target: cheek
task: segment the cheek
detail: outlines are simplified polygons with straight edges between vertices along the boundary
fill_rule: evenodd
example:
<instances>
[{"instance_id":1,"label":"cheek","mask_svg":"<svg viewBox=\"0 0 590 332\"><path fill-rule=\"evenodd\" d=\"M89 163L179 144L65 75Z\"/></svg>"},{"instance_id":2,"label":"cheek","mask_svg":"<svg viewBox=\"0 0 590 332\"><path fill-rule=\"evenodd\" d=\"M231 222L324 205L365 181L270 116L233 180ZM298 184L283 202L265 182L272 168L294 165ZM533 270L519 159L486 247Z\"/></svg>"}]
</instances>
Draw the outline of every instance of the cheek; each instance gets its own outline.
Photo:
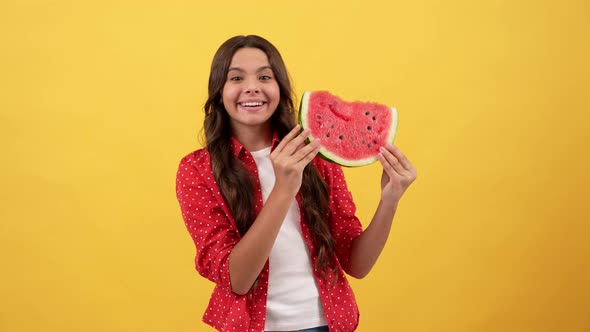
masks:
<instances>
[{"instance_id":1,"label":"cheek","mask_svg":"<svg viewBox=\"0 0 590 332\"><path fill-rule=\"evenodd\" d=\"M272 90L272 94L275 99L276 97L276 100L279 100L280 98L280 89L278 85L275 85Z\"/></svg>"},{"instance_id":2,"label":"cheek","mask_svg":"<svg viewBox=\"0 0 590 332\"><path fill-rule=\"evenodd\" d=\"M221 91L221 96L222 102L226 103L231 101L235 94L235 90L228 86L224 86L222 90Z\"/></svg>"}]
</instances>

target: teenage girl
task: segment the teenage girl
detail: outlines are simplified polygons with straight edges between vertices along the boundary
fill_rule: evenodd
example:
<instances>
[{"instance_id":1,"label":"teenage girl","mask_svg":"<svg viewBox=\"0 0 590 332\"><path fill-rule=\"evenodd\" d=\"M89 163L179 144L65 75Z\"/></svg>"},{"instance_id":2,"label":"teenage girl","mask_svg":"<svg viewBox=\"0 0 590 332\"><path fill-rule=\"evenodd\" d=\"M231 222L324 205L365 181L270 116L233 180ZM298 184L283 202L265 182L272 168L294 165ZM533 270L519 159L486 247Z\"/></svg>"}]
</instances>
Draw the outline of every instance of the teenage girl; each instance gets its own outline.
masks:
<instances>
[{"instance_id":1,"label":"teenage girl","mask_svg":"<svg viewBox=\"0 0 590 332\"><path fill-rule=\"evenodd\" d=\"M322 142L317 139L306 145L309 132L295 125L295 109L287 70L277 49L265 39L251 35L233 37L222 44L213 58L209 80L204 125L206 148L191 153L181 160L177 175L177 196L186 226L196 246L195 268L203 276L216 284L203 318L204 322L221 331L330 331L349 332L357 329L359 316L355 298L344 273L356 278L363 278L371 270L386 242L400 198L416 177L416 169L396 147L389 144L382 147L378 158L383 168L381 182L381 197L372 221L364 231L355 213L355 207L340 167L316 156Z\"/></svg>"}]
</instances>

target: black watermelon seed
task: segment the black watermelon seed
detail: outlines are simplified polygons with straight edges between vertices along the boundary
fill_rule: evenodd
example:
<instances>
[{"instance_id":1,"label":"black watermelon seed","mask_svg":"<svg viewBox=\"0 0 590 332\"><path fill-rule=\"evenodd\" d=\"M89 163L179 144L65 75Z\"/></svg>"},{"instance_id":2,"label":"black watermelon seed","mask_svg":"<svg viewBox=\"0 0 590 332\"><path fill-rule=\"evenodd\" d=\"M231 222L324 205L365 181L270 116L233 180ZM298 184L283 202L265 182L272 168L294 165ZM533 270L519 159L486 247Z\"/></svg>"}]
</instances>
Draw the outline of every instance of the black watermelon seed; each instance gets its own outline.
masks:
<instances>
[{"instance_id":1,"label":"black watermelon seed","mask_svg":"<svg viewBox=\"0 0 590 332\"><path fill-rule=\"evenodd\" d=\"M368 126L367 129L370 130L373 128L370 126Z\"/></svg>"},{"instance_id":2,"label":"black watermelon seed","mask_svg":"<svg viewBox=\"0 0 590 332\"><path fill-rule=\"evenodd\" d=\"M374 116L371 118L375 121L376 120L376 116Z\"/></svg>"},{"instance_id":3,"label":"black watermelon seed","mask_svg":"<svg viewBox=\"0 0 590 332\"><path fill-rule=\"evenodd\" d=\"M341 141L343 139L343 135L340 135L339 138Z\"/></svg>"},{"instance_id":4,"label":"black watermelon seed","mask_svg":"<svg viewBox=\"0 0 590 332\"><path fill-rule=\"evenodd\" d=\"M326 137L329 138L330 136L329 132L328 134L327 132Z\"/></svg>"},{"instance_id":5,"label":"black watermelon seed","mask_svg":"<svg viewBox=\"0 0 590 332\"><path fill-rule=\"evenodd\" d=\"M369 115L370 113L368 110L365 114L365 115Z\"/></svg>"}]
</instances>

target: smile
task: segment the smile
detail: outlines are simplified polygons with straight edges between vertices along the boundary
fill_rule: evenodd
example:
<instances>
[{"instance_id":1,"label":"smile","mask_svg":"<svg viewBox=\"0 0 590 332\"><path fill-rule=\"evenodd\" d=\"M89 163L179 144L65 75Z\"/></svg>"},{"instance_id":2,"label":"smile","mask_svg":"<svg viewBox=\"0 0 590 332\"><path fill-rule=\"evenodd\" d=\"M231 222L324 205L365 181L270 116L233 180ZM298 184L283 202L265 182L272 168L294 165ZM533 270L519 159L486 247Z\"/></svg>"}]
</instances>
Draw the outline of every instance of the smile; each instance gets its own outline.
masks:
<instances>
[{"instance_id":1,"label":"smile","mask_svg":"<svg viewBox=\"0 0 590 332\"><path fill-rule=\"evenodd\" d=\"M254 107L261 106L265 103L261 102L243 102L238 104L242 105L240 106L249 107Z\"/></svg>"}]
</instances>

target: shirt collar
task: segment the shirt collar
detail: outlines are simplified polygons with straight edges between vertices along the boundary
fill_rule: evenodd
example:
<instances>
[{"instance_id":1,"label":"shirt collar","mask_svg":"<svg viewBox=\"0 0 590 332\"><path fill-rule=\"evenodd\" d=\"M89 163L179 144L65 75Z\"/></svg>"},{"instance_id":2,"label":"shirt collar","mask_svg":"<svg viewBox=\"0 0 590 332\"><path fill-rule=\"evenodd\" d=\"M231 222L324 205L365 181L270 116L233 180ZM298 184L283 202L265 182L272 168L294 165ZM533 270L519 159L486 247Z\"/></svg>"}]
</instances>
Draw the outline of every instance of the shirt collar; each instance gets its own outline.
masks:
<instances>
[{"instance_id":1,"label":"shirt collar","mask_svg":"<svg viewBox=\"0 0 590 332\"><path fill-rule=\"evenodd\" d=\"M246 151L250 152L233 136L231 138L231 147L234 157L238 158ZM273 132L273 137L271 143L271 152L279 144L280 140L276 131Z\"/></svg>"}]
</instances>

